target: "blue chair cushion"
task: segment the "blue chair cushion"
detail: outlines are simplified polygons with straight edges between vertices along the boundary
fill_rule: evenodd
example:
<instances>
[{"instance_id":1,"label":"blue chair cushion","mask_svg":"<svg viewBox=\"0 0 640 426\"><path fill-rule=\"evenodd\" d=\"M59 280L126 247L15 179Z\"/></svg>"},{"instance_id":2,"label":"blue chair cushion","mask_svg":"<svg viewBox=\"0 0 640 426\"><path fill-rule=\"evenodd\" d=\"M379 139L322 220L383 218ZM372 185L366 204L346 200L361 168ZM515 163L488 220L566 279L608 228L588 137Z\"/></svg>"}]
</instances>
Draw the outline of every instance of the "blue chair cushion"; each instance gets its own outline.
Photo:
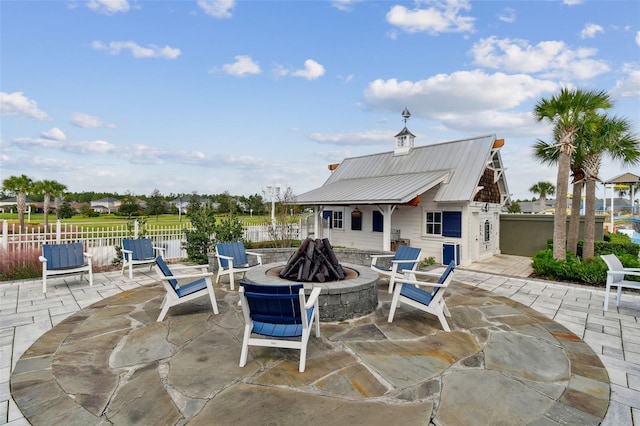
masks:
<instances>
[{"instance_id":1,"label":"blue chair cushion","mask_svg":"<svg viewBox=\"0 0 640 426\"><path fill-rule=\"evenodd\" d=\"M68 244L47 244L43 245L43 255L47 260L47 270L57 270L72 269L87 265L84 260L84 251L82 243L70 243Z\"/></svg>"},{"instance_id":2,"label":"blue chair cushion","mask_svg":"<svg viewBox=\"0 0 640 426\"><path fill-rule=\"evenodd\" d=\"M433 294L421 288L405 283L402 287L400 294L403 296L427 306L429 305L435 293Z\"/></svg>"},{"instance_id":3,"label":"blue chair cushion","mask_svg":"<svg viewBox=\"0 0 640 426\"><path fill-rule=\"evenodd\" d=\"M182 286L176 289L174 288L178 297L183 297L199 291L207 287L206 284L206 279L202 278L188 284Z\"/></svg>"},{"instance_id":4,"label":"blue chair cushion","mask_svg":"<svg viewBox=\"0 0 640 426\"><path fill-rule=\"evenodd\" d=\"M147 239L124 239L122 243L123 245L123 249L132 251L132 260L149 260L155 258L152 242L150 239L146 238Z\"/></svg>"}]
</instances>

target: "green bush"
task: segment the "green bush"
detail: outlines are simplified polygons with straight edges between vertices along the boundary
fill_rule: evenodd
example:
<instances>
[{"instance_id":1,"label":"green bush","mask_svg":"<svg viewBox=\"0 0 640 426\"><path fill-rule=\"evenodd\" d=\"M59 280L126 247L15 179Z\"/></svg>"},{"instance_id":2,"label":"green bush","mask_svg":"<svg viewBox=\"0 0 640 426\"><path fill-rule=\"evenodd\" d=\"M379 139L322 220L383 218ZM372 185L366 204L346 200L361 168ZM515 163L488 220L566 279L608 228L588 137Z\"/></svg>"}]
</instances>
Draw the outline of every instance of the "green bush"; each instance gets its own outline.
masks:
<instances>
[{"instance_id":1,"label":"green bush","mask_svg":"<svg viewBox=\"0 0 640 426\"><path fill-rule=\"evenodd\" d=\"M625 267L632 268L640 267L638 256L640 245L633 243L627 235L606 233L604 241L595 241L595 258L583 262L578 256L568 253L565 261L558 261L553 258L553 240L548 240L548 248L535 254L532 260L532 267L535 274L548 280L579 282L594 285L604 285L606 281L606 273L608 269L605 262L601 259L600 254L615 254ZM640 281L640 277L628 276L626 279ZM579 241L578 254L582 252L582 241Z\"/></svg>"}]
</instances>

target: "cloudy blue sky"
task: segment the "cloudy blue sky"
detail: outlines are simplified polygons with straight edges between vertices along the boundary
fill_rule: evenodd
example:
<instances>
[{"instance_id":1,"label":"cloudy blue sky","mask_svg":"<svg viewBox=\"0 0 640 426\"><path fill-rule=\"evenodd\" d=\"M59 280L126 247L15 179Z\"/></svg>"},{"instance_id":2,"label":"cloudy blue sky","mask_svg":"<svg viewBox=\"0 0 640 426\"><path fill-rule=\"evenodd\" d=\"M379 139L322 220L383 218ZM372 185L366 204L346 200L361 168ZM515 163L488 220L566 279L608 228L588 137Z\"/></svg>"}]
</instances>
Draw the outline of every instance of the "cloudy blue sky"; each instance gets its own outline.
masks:
<instances>
[{"instance_id":1,"label":"cloudy blue sky","mask_svg":"<svg viewBox=\"0 0 640 426\"><path fill-rule=\"evenodd\" d=\"M235 195L262 194L266 186L276 184L302 193L322 185L329 174L327 165L349 157L393 150L395 134L403 128L401 112L406 106L413 115L407 125L421 145L492 134L506 141L502 152L508 185L514 199L533 197L528 188L542 179L555 183L556 169L538 164L530 152L537 138L551 140L550 130L532 119L531 112L537 100L553 95L562 87L609 91L616 104L611 113L629 118L640 127L640 1L492 1L440 0L407 2L387 0L249 1L220 0L178 1L102 0L80 1L0 1L0 179L24 173L35 180L52 179L67 185L69 190L149 194L156 188L165 194L230 192ZM606 159L600 173L604 180L628 171L640 175L640 167L626 170Z\"/></svg>"}]
</instances>

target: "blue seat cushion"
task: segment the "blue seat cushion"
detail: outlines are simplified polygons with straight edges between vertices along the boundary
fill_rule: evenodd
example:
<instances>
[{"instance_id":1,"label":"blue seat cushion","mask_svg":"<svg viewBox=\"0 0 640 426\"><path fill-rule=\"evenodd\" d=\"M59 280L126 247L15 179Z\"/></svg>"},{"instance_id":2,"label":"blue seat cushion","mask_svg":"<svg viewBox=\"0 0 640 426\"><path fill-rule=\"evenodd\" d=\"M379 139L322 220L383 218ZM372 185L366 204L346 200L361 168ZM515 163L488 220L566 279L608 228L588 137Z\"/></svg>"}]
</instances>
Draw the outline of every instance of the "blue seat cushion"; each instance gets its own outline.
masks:
<instances>
[{"instance_id":1,"label":"blue seat cushion","mask_svg":"<svg viewBox=\"0 0 640 426\"><path fill-rule=\"evenodd\" d=\"M253 333L267 336L278 337L298 337L303 335L303 328L302 324L285 324L266 322L256 321L254 318L253 323ZM311 308L307 309L307 314L308 324L310 324L313 317L314 309L312 306Z\"/></svg>"},{"instance_id":2,"label":"blue seat cushion","mask_svg":"<svg viewBox=\"0 0 640 426\"><path fill-rule=\"evenodd\" d=\"M206 288L206 279L202 278L195 281L175 289L178 297L183 297L202 290Z\"/></svg>"},{"instance_id":3,"label":"blue seat cushion","mask_svg":"<svg viewBox=\"0 0 640 426\"><path fill-rule=\"evenodd\" d=\"M159 257L156 257L156 264L160 269L164 276L167 277L173 276L173 274L166 264L164 260L161 256L157 256ZM177 280L173 279L168 281L174 289L174 290L178 288L178 284Z\"/></svg>"},{"instance_id":4,"label":"blue seat cushion","mask_svg":"<svg viewBox=\"0 0 640 426\"><path fill-rule=\"evenodd\" d=\"M403 296L427 306L429 305L435 293L433 294L425 290L410 284L403 284L400 293Z\"/></svg>"}]
</instances>

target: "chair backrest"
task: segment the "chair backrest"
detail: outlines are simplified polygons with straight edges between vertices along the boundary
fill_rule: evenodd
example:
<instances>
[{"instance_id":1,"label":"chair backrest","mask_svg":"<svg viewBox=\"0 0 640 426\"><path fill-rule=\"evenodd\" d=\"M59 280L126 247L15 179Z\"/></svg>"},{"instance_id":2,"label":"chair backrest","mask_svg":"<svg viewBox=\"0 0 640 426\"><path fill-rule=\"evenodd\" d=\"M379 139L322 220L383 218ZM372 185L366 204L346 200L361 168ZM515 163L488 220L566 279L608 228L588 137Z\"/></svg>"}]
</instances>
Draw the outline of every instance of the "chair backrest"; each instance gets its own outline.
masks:
<instances>
[{"instance_id":1,"label":"chair backrest","mask_svg":"<svg viewBox=\"0 0 640 426\"><path fill-rule=\"evenodd\" d=\"M132 251L132 256L133 260L139 260L150 259L154 258L154 251L151 239L147 238L141 239L123 239L122 243L123 249Z\"/></svg>"},{"instance_id":2,"label":"chair backrest","mask_svg":"<svg viewBox=\"0 0 640 426\"><path fill-rule=\"evenodd\" d=\"M221 255L228 256L233 258L233 263L235 266L248 264L248 260L243 242L233 242L231 243L220 243L216 244L216 252ZM224 268L228 268L228 260L226 259L218 258L221 266Z\"/></svg>"},{"instance_id":3,"label":"chair backrest","mask_svg":"<svg viewBox=\"0 0 640 426\"><path fill-rule=\"evenodd\" d=\"M623 271L624 267L618 257L614 254L608 254L606 255L601 255L601 257L608 266L609 271L613 272L620 271L620 273L614 273L610 274L613 283L618 282L623 280L625 275Z\"/></svg>"},{"instance_id":4,"label":"chair backrest","mask_svg":"<svg viewBox=\"0 0 640 426\"><path fill-rule=\"evenodd\" d=\"M302 324L301 308L299 292L303 288L303 284L297 283L272 285L274 284L260 284L241 282L250 310L250 317L255 321L273 324Z\"/></svg>"},{"instance_id":5,"label":"chair backrest","mask_svg":"<svg viewBox=\"0 0 640 426\"><path fill-rule=\"evenodd\" d=\"M399 263L397 269L399 271L406 270L410 270L414 269L417 265L418 259L420 255L421 249L402 245L398 247L398 248L394 256L393 260L410 260L410 262L403 263Z\"/></svg>"},{"instance_id":6,"label":"chair backrest","mask_svg":"<svg viewBox=\"0 0 640 426\"><path fill-rule=\"evenodd\" d=\"M448 284L451 280L453 276L453 272L456 266L456 264L455 260L451 260L451 261L437 282L439 284L443 284L447 283ZM433 294L435 295L440 289L445 287L435 287Z\"/></svg>"},{"instance_id":7,"label":"chair backrest","mask_svg":"<svg viewBox=\"0 0 640 426\"><path fill-rule=\"evenodd\" d=\"M47 260L46 266L48 270L63 269L79 267L85 265L84 256L83 243L66 243L64 244L44 244L42 249L43 251L43 255Z\"/></svg>"},{"instance_id":8,"label":"chair backrest","mask_svg":"<svg viewBox=\"0 0 640 426\"><path fill-rule=\"evenodd\" d=\"M157 256L155 260L156 261L156 265L159 271L166 277L174 276L173 275L173 274L162 257L161 256ZM170 285L172 286L174 290L177 290L179 286L177 280L173 279L169 281Z\"/></svg>"}]
</instances>

